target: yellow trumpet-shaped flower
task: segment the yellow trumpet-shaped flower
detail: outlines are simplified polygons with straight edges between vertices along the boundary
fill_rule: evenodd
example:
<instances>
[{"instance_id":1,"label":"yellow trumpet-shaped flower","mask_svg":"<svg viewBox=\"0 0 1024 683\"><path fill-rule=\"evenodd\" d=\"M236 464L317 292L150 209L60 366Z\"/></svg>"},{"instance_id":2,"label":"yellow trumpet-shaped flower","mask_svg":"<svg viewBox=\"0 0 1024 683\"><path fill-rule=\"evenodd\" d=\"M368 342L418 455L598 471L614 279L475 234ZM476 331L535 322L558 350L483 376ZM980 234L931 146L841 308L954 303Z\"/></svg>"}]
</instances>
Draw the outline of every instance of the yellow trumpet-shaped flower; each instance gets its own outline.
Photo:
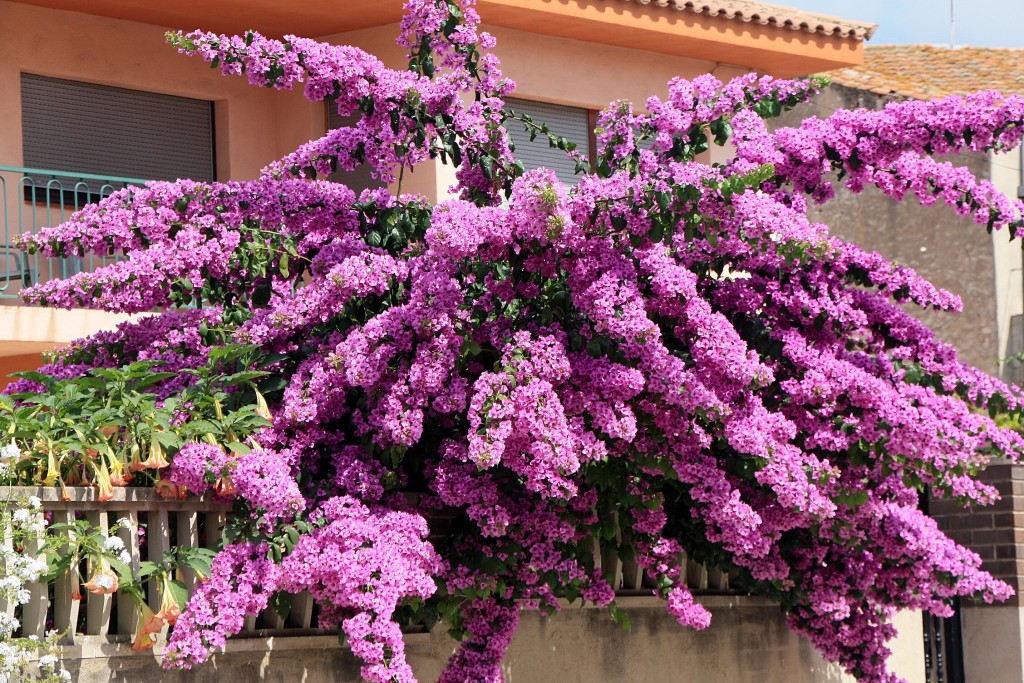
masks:
<instances>
[{"instance_id":1,"label":"yellow trumpet-shaped flower","mask_svg":"<svg viewBox=\"0 0 1024 683\"><path fill-rule=\"evenodd\" d=\"M117 457L110 458L110 480L112 485L118 487L126 486L130 482L132 477L131 473L126 471L126 465Z\"/></svg>"},{"instance_id":2,"label":"yellow trumpet-shaped flower","mask_svg":"<svg viewBox=\"0 0 1024 683\"><path fill-rule=\"evenodd\" d=\"M134 637L132 644L132 649L138 651L151 648L157 642L157 635L160 631L165 623L163 619L156 617L151 608L143 601L139 600L137 604L139 611Z\"/></svg>"},{"instance_id":3,"label":"yellow trumpet-shaped flower","mask_svg":"<svg viewBox=\"0 0 1024 683\"><path fill-rule=\"evenodd\" d=\"M170 583L171 579L169 574L165 574L161 580L161 600L160 609L154 616L163 620L169 625L174 625L181 613L181 606L176 600Z\"/></svg>"},{"instance_id":4,"label":"yellow trumpet-shaped flower","mask_svg":"<svg viewBox=\"0 0 1024 683\"><path fill-rule=\"evenodd\" d=\"M60 474L57 464L57 460L52 447L47 449L47 471L45 476L42 481L44 486L53 486L56 482L60 475Z\"/></svg>"},{"instance_id":5,"label":"yellow trumpet-shaped flower","mask_svg":"<svg viewBox=\"0 0 1024 683\"><path fill-rule=\"evenodd\" d=\"M142 467L150 469L161 469L169 467L170 463L166 458L163 448L157 440L153 439L150 443L149 456L146 460L142 462Z\"/></svg>"},{"instance_id":6,"label":"yellow trumpet-shaped flower","mask_svg":"<svg viewBox=\"0 0 1024 683\"><path fill-rule=\"evenodd\" d=\"M128 465L129 471L136 472L145 469L145 467L141 459L141 449L138 443L132 443L131 448L131 459Z\"/></svg>"},{"instance_id":7,"label":"yellow trumpet-shaped flower","mask_svg":"<svg viewBox=\"0 0 1024 683\"><path fill-rule=\"evenodd\" d=\"M95 482L98 488L97 500L102 501L108 501L114 499L113 486L111 480L111 475L105 461L101 460L97 463L93 463L93 467L95 474Z\"/></svg>"},{"instance_id":8,"label":"yellow trumpet-shaped flower","mask_svg":"<svg viewBox=\"0 0 1024 683\"><path fill-rule=\"evenodd\" d=\"M267 402L264 396L257 390L254 389L257 403L256 414L269 421L273 419Z\"/></svg>"}]
</instances>

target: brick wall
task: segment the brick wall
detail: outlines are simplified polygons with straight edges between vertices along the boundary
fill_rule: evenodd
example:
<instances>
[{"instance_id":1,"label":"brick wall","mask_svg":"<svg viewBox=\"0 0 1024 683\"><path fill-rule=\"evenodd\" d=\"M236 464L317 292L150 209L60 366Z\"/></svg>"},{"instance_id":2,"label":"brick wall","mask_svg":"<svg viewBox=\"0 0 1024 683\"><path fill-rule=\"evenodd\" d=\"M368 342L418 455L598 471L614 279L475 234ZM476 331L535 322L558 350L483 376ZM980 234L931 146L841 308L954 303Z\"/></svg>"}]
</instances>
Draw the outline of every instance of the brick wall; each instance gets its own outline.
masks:
<instances>
[{"instance_id":1,"label":"brick wall","mask_svg":"<svg viewBox=\"0 0 1024 683\"><path fill-rule=\"evenodd\" d=\"M940 528L954 540L979 554L983 561L983 568L1011 585L1019 594L1024 586L1024 466L1005 463L993 463L978 478L998 489L1002 498L993 505L966 509L949 500L929 500L929 513L936 519ZM1013 604L1020 604L1019 599L1015 596Z\"/></svg>"}]
</instances>

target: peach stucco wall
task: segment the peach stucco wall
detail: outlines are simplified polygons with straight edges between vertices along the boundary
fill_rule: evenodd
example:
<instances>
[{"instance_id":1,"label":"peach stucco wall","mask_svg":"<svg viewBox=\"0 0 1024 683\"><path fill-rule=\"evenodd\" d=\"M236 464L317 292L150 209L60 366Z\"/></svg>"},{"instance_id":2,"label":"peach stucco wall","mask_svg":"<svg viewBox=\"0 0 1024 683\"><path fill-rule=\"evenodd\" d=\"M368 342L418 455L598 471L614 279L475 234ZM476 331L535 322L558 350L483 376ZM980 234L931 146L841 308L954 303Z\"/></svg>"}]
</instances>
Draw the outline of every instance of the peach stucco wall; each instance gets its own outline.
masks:
<instances>
[{"instance_id":1,"label":"peach stucco wall","mask_svg":"<svg viewBox=\"0 0 1024 683\"><path fill-rule=\"evenodd\" d=\"M249 87L242 78L224 78L199 60L178 55L164 40L165 28L71 12L38 8L0 0L0 136L0 165L22 165L20 86L20 74L24 72L41 75L208 100L215 102L217 173L220 180L253 178L264 164L290 151L315 133L315 125L323 118L297 93L285 93Z\"/></svg>"},{"instance_id":2,"label":"peach stucco wall","mask_svg":"<svg viewBox=\"0 0 1024 683\"><path fill-rule=\"evenodd\" d=\"M592 109L601 109L616 99L630 99L641 111L649 95L666 96L668 80L678 76L689 78L710 72L723 81L746 72L747 68L721 65L714 62L669 56L641 50L604 45L492 26L485 26L497 39L496 55L501 59L504 74L518 84L514 95L521 98ZM332 43L356 45L382 58L390 67L401 68L404 64L404 51L395 44L396 26L383 26L327 36L325 40ZM427 166L405 175L402 185L402 192L418 192L432 198L445 196L448 187L454 183L454 168Z\"/></svg>"}]
</instances>

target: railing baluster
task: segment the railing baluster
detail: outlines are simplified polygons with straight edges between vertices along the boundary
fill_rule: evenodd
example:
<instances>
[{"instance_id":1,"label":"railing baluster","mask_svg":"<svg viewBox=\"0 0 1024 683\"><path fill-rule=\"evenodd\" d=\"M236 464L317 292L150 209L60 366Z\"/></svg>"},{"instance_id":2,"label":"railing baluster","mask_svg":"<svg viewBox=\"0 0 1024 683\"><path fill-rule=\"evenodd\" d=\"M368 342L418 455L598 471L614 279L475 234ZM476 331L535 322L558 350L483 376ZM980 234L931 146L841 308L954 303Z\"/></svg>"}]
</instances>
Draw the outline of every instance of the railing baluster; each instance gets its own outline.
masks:
<instances>
[{"instance_id":1,"label":"railing baluster","mask_svg":"<svg viewBox=\"0 0 1024 683\"><path fill-rule=\"evenodd\" d=\"M692 590L706 590L708 586L708 571L706 565L690 561L687 561L685 575L686 585Z\"/></svg>"},{"instance_id":2,"label":"railing baluster","mask_svg":"<svg viewBox=\"0 0 1024 683\"><path fill-rule=\"evenodd\" d=\"M713 590L724 591L728 589L729 585L729 575L716 568L708 568L708 588Z\"/></svg>"},{"instance_id":3,"label":"railing baluster","mask_svg":"<svg viewBox=\"0 0 1024 683\"><path fill-rule=\"evenodd\" d=\"M285 627L285 621L274 607L273 605L269 605L262 613L264 628L273 629L281 629Z\"/></svg>"},{"instance_id":4,"label":"railing baluster","mask_svg":"<svg viewBox=\"0 0 1024 683\"><path fill-rule=\"evenodd\" d=\"M112 600L111 596L107 594L94 594L90 593L87 597L86 628L85 635L106 635L109 628ZM108 512L99 510L91 510L86 513L86 518L92 527L102 532L105 537L108 533L109 528L108 519ZM98 568L94 566L94 571Z\"/></svg>"},{"instance_id":5,"label":"railing baluster","mask_svg":"<svg viewBox=\"0 0 1024 683\"><path fill-rule=\"evenodd\" d=\"M622 577L623 575L622 590L635 591L642 589L643 572L634 558L630 560L622 562Z\"/></svg>"},{"instance_id":6,"label":"railing baluster","mask_svg":"<svg viewBox=\"0 0 1024 683\"><path fill-rule=\"evenodd\" d=\"M306 591L291 597L291 609L287 621L288 625L293 627L306 629L311 627L314 602L313 597Z\"/></svg>"},{"instance_id":7,"label":"railing baluster","mask_svg":"<svg viewBox=\"0 0 1024 683\"><path fill-rule=\"evenodd\" d=\"M56 579L54 591L55 596L54 615L54 629L65 634L61 642L73 644L76 634L81 598L79 580L79 569L76 561L65 572ZM53 515L53 523L60 524L70 524L74 522L75 516L73 510L69 509L56 510ZM71 536L73 532L65 531L61 533ZM70 552L70 548L65 545L65 552Z\"/></svg>"},{"instance_id":8,"label":"railing baluster","mask_svg":"<svg viewBox=\"0 0 1024 683\"><path fill-rule=\"evenodd\" d=\"M176 513L177 546L181 547L196 548L200 546L198 521L198 512L193 511L180 511ZM194 589L196 582L196 576L194 570L185 566L182 570L182 578L183 582L190 592Z\"/></svg>"},{"instance_id":9,"label":"railing baluster","mask_svg":"<svg viewBox=\"0 0 1024 683\"><path fill-rule=\"evenodd\" d=\"M205 515L205 547L210 548L218 547L221 537L222 530L226 523L226 514L221 511L208 511Z\"/></svg>"},{"instance_id":10,"label":"railing baluster","mask_svg":"<svg viewBox=\"0 0 1024 683\"><path fill-rule=\"evenodd\" d=\"M169 517L167 508L156 503L149 508L148 515L148 525L146 533L147 551L147 559L158 564L163 562L164 555L170 548L170 538ZM148 596L149 606L155 612L159 610L161 598L158 586L152 581L149 585Z\"/></svg>"},{"instance_id":11,"label":"railing baluster","mask_svg":"<svg viewBox=\"0 0 1024 683\"><path fill-rule=\"evenodd\" d=\"M41 582L33 582L26 585L30 597L29 602L23 606L22 629L25 636L43 637L46 629L47 613L50 605L48 592L48 584ZM24 556L32 558L37 557L42 550L45 541L41 535L26 540Z\"/></svg>"},{"instance_id":12,"label":"railing baluster","mask_svg":"<svg viewBox=\"0 0 1024 683\"><path fill-rule=\"evenodd\" d=\"M13 539L14 532L12 520L10 516L10 510L5 510L0 523L0 534L2 537L3 557L0 565L4 576L8 575L13 561L14 546ZM14 618L16 605L15 601L4 596L0 595L0 612L9 618Z\"/></svg>"},{"instance_id":13,"label":"railing baluster","mask_svg":"<svg viewBox=\"0 0 1024 683\"><path fill-rule=\"evenodd\" d=\"M139 525L139 515L134 509L121 513L120 519L127 520L127 525L121 525L116 533L124 543L130 559L129 564L134 574L139 570L141 558L138 529ZM138 612L132 599L123 591L119 591L117 604L118 626L118 632L122 634L130 634L134 633L138 618Z\"/></svg>"}]
</instances>

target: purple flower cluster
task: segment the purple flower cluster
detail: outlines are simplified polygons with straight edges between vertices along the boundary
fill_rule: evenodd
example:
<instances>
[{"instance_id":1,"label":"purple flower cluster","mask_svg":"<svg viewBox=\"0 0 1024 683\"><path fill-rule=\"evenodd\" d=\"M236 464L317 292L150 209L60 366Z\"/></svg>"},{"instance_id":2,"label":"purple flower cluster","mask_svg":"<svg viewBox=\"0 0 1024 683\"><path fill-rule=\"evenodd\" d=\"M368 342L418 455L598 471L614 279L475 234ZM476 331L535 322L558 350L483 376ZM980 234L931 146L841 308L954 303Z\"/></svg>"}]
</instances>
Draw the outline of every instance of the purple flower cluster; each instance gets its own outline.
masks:
<instances>
[{"instance_id":1,"label":"purple flower cluster","mask_svg":"<svg viewBox=\"0 0 1024 683\"><path fill-rule=\"evenodd\" d=\"M1024 128L1024 101L990 94L892 106L880 112L845 112L768 134L761 118L810 97L818 84L743 77L725 85L710 77L671 82L667 101L650 100L643 115L618 102L601 115L596 169L569 190L549 171L517 172L502 126L502 96L509 92L469 3L409 0L401 41L410 51L411 71L392 71L362 51L304 41L194 34L173 38L179 47L263 86L290 88L302 81L310 100L332 98L359 122L310 143L247 183L156 183L123 191L24 242L48 255L115 252L126 258L116 265L28 289L30 302L139 312L197 300L213 309L165 312L77 343L45 371L59 376L149 358L170 371L199 368L211 356L199 329L215 325L227 340L252 346L251 368L273 375L263 386L272 423L236 452L190 442L172 456L172 484L237 497L241 522L268 540L225 547L175 627L169 652L176 667L201 662L277 591L314 593L326 618L341 625L369 681L412 681L396 614L431 609L465 637L441 681L496 681L521 608L557 609L561 598L609 604L614 590L595 565L594 542L629 544L679 623L704 629L711 618L679 577L682 554L730 572L737 584L786 604L791 625L864 681L890 681L884 662L893 609L907 606L942 614L957 595L999 601L1011 593L915 508L919 489L977 504L992 501L995 492L974 477L991 455L1019 458L1024 439L989 416L1024 410L1020 391L965 365L901 306L958 310L962 303L905 268L835 238L805 215L809 199L828 200L831 171L841 171L854 190L871 183L896 198L942 201L992 227L1020 225L1022 205L929 155L1016 145ZM352 190L311 176L367 163L381 179L435 156L459 166L460 197L431 206L422 198ZM736 159L715 168L693 160L710 136L736 142ZM434 544L424 519L448 520L452 535ZM284 555L271 553L281 533L303 529ZM163 383L165 397L188 385Z\"/></svg>"}]
</instances>

